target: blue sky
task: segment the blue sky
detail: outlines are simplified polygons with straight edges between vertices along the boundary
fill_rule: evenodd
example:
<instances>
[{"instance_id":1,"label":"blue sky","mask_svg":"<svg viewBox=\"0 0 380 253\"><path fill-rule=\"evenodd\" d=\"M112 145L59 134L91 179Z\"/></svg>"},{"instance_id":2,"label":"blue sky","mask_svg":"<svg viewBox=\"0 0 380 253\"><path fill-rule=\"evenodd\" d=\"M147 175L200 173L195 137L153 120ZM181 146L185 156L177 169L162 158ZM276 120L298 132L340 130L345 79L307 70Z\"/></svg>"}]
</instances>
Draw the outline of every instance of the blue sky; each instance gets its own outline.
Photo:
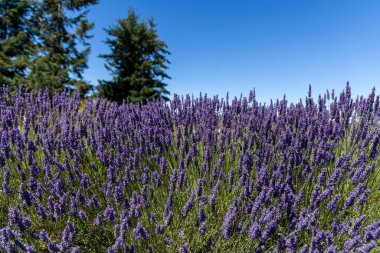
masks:
<instances>
[{"instance_id":1,"label":"blue sky","mask_svg":"<svg viewBox=\"0 0 380 253\"><path fill-rule=\"evenodd\" d=\"M306 96L309 84L311 84L314 96L328 89L342 90L345 86L346 81L350 81L353 95L368 95L374 85L380 93L380 0L252 0L248 1L180 0L99 0L99 4L91 8L88 17L95 25L91 42L92 50L89 60L89 68L85 73L85 78L96 86L98 79L111 79L104 65L104 60L97 57L100 53L108 53L108 48L104 43L106 36L104 29L115 23L115 19L127 17L129 7L134 8L143 21L152 17L155 21L160 39L166 42L171 53L169 57L171 63L167 72L173 78L167 81L167 89L173 94L193 94L197 96L200 92L224 97L227 92L232 96L248 95L251 89L256 88L257 99L261 102L267 102L271 99L283 98L284 93L292 103Z\"/></svg>"}]
</instances>

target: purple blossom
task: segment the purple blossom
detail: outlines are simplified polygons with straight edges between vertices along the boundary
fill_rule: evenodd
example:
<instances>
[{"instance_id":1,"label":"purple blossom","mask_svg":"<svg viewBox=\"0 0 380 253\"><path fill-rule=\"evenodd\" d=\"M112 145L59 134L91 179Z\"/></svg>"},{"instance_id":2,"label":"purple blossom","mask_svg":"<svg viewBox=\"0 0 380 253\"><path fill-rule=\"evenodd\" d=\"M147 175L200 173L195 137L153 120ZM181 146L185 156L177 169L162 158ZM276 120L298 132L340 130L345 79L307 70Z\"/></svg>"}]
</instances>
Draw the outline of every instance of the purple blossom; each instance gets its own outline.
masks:
<instances>
[{"instance_id":1,"label":"purple blossom","mask_svg":"<svg viewBox=\"0 0 380 253\"><path fill-rule=\"evenodd\" d=\"M188 243L184 243L186 244L183 244L179 250L179 253L188 253L189 252L188 249Z\"/></svg>"},{"instance_id":2,"label":"purple blossom","mask_svg":"<svg viewBox=\"0 0 380 253\"><path fill-rule=\"evenodd\" d=\"M173 239L172 241L169 237L165 237L164 240L166 244L170 245L173 243Z\"/></svg>"},{"instance_id":3,"label":"purple blossom","mask_svg":"<svg viewBox=\"0 0 380 253\"><path fill-rule=\"evenodd\" d=\"M97 214L94 220L93 219L93 223L97 226L101 226L103 222L103 216L101 214Z\"/></svg>"},{"instance_id":4,"label":"purple blossom","mask_svg":"<svg viewBox=\"0 0 380 253\"><path fill-rule=\"evenodd\" d=\"M152 180L156 187L158 187L163 183L160 177L160 173L156 171L155 170L152 174Z\"/></svg>"},{"instance_id":5,"label":"purple blossom","mask_svg":"<svg viewBox=\"0 0 380 253\"><path fill-rule=\"evenodd\" d=\"M43 242L48 242L49 240L49 238L47 233L43 228L41 231L40 229L39 235L39 239Z\"/></svg>"},{"instance_id":6,"label":"purple blossom","mask_svg":"<svg viewBox=\"0 0 380 253\"><path fill-rule=\"evenodd\" d=\"M201 251L217 251L230 247L255 252L369 252L377 249L380 236L380 222L370 207L376 200L379 183L376 177L380 135L378 126L380 114L380 97L373 92L367 97L352 98L349 85L337 97L335 91L313 98L310 91L305 100L292 104L284 98L265 104L259 104L253 91L248 98L211 98L205 95L195 98L174 96L173 101L136 104L126 102L120 105L98 98L82 103L77 95L56 94L52 96L49 91L11 94L9 87L0 88L0 161L2 184L0 195L4 210L9 210L0 229L0 252L77 252L81 251L138 252L172 251L181 246L180 252Z\"/></svg>"},{"instance_id":7,"label":"purple blossom","mask_svg":"<svg viewBox=\"0 0 380 253\"><path fill-rule=\"evenodd\" d=\"M374 249L379 246L378 245L376 241L372 241L372 242L364 244L363 246L356 248L357 252L366 253L372 252L370 251Z\"/></svg>"},{"instance_id":8,"label":"purple blossom","mask_svg":"<svg viewBox=\"0 0 380 253\"><path fill-rule=\"evenodd\" d=\"M83 221L87 221L88 220L88 216L86 212L83 210L79 210L78 215L79 218Z\"/></svg>"},{"instance_id":9,"label":"purple blossom","mask_svg":"<svg viewBox=\"0 0 380 253\"><path fill-rule=\"evenodd\" d=\"M138 222L136 227L133 229L132 234L136 239L145 239L149 238L149 236L146 230L142 225L141 222Z\"/></svg>"},{"instance_id":10,"label":"purple blossom","mask_svg":"<svg viewBox=\"0 0 380 253\"><path fill-rule=\"evenodd\" d=\"M224 223L222 229L222 233L224 238L227 238L231 236L231 231L235 220L237 215L237 205L236 201L229 207L229 211L226 213Z\"/></svg>"},{"instance_id":11,"label":"purple blossom","mask_svg":"<svg viewBox=\"0 0 380 253\"><path fill-rule=\"evenodd\" d=\"M260 226L257 222L253 222L250 228L249 229L249 237L253 239L254 238L258 239L259 237L260 239L261 233Z\"/></svg>"},{"instance_id":12,"label":"purple blossom","mask_svg":"<svg viewBox=\"0 0 380 253\"><path fill-rule=\"evenodd\" d=\"M206 220L206 216L204 208L205 204L202 200L199 204L199 209L197 213L196 227L197 226L198 226L203 222Z\"/></svg>"},{"instance_id":13,"label":"purple blossom","mask_svg":"<svg viewBox=\"0 0 380 253\"><path fill-rule=\"evenodd\" d=\"M103 216L107 218L109 220L107 221L114 222L116 219L116 212L109 204L106 209L104 211Z\"/></svg>"},{"instance_id":14,"label":"purple blossom","mask_svg":"<svg viewBox=\"0 0 380 253\"><path fill-rule=\"evenodd\" d=\"M193 194L192 193L188 201L186 202L182 208L181 212L181 216L182 218L186 218L189 212L194 205L195 203L194 201L195 195Z\"/></svg>"},{"instance_id":15,"label":"purple blossom","mask_svg":"<svg viewBox=\"0 0 380 253\"><path fill-rule=\"evenodd\" d=\"M23 201L23 202L29 206L33 205L32 204L32 195L24 188L24 184L22 182L19 187L19 199Z\"/></svg>"},{"instance_id":16,"label":"purple blossom","mask_svg":"<svg viewBox=\"0 0 380 253\"><path fill-rule=\"evenodd\" d=\"M200 225L198 229L199 235L202 236L206 233L207 227L207 222L205 221L203 221Z\"/></svg>"},{"instance_id":17,"label":"purple blossom","mask_svg":"<svg viewBox=\"0 0 380 253\"><path fill-rule=\"evenodd\" d=\"M333 199L327 204L328 209L332 212L336 212L338 208L337 202L338 202L341 196L342 195L339 194L335 195Z\"/></svg>"},{"instance_id":18,"label":"purple blossom","mask_svg":"<svg viewBox=\"0 0 380 253\"><path fill-rule=\"evenodd\" d=\"M171 190L169 193L168 199L167 197L165 208L164 211L164 217L167 217L171 211L172 206L174 202L173 193Z\"/></svg>"}]
</instances>

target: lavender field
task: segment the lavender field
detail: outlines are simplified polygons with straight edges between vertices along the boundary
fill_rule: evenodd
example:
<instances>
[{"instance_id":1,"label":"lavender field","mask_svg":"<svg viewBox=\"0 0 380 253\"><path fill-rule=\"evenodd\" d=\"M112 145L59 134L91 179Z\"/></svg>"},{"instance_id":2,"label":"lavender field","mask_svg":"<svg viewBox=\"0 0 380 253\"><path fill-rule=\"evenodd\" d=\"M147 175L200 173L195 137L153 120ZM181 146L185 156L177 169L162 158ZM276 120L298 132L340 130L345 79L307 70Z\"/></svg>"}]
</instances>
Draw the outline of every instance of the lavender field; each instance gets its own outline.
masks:
<instances>
[{"instance_id":1,"label":"lavender field","mask_svg":"<svg viewBox=\"0 0 380 253\"><path fill-rule=\"evenodd\" d=\"M55 95L50 99L48 92L11 94L4 86L0 94L0 252L271 252L380 252L380 148L380 101L374 90L368 97L352 98L349 85L340 93L328 92L313 100L310 94L301 102L292 105L284 99L265 105L258 103L253 92L246 98L234 99L176 97L170 102L151 102L147 104L118 104L99 99L89 99L83 106L78 96Z\"/></svg>"}]
</instances>

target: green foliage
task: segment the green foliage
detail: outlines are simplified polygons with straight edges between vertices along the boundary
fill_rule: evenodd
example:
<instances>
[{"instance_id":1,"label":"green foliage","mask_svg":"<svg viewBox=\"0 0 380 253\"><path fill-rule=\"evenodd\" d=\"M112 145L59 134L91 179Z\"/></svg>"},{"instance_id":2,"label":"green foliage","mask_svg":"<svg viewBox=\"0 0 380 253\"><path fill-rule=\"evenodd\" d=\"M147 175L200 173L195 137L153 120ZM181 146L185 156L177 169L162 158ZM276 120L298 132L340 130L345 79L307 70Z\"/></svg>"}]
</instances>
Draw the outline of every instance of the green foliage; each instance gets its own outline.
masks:
<instances>
[{"instance_id":1,"label":"green foliage","mask_svg":"<svg viewBox=\"0 0 380 253\"><path fill-rule=\"evenodd\" d=\"M88 7L97 3L97 0L43 0L39 1L17 0L0 0L0 83L10 84L15 90L21 83L32 89L48 88L51 92L56 91L61 92L68 88L78 90L82 97L93 88L82 76L83 72L87 67L87 58L91 48L88 41L91 37L88 33L94 25L88 22L86 16Z\"/></svg>"},{"instance_id":2,"label":"green foliage","mask_svg":"<svg viewBox=\"0 0 380 253\"><path fill-rule=\"evenodd\" d=\"M30 82L39 86L34 88L48 87L51 91L55 90L61 92L66 88L76 89L80 91L83 97L91 88L90 84L83 79L82 73L87 67L87 57L90 51L90 47L87 41L92 37L88 33L93 26L85 17L89 6L97 3L97 0L85 0L79 1L75 0L56 0L54 1L44 0L39 3L39 7L35 13L36 17L39 21L40 28L38 34L39 38L39 52L32 66L30 76ZM81 44L82 50L77 47Z\"/></svg>"},{"instance_id":3,"label":"green foliage","mask_svg":"<svg viewBox=\"0 0 380 253\"><path fill-rule=\"evenodd\" d=\"M27 83L26 71L31 57L35 51L35 44L33 40L33 35L35 31L32 24L32 1L22 0L0 0L0 84L4 83L9 84L11 88L16 89L18 84Z\"/></svg>"},{"instance_id":4,"label":"green foliage","mask_svg":"<svg viewBox=\"0 0 380 253\"><path fill-rule=\"evenodd\" d=\"M106 44L110 47L111 53L99 55L106 60L106 68L112 73L113 77L111 81L100 80L98 88L99 95L113 101L122 102L124 98L131 102L136 102L160 99L169 99L165 96L170 93L164 88L168 85L162 81L166 78L170 78L165 72L169 62L166 57L169 53L166 43L158 39L157 31L153 19L150 19L147 23L143 22L139 22L139 19L133 9L130 9L128 17L117 21L117 25L112 26L105 30L111 38L106 39Z\"/></svg>"}]
</instances>

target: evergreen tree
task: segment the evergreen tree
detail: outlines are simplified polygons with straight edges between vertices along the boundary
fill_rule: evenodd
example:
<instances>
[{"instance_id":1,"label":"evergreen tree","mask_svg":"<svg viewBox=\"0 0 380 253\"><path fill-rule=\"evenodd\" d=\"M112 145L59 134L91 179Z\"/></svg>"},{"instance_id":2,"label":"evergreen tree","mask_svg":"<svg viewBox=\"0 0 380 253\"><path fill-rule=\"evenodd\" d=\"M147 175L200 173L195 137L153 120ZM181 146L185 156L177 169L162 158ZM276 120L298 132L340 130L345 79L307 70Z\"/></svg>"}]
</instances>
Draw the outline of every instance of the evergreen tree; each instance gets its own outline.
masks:
<instances>
[{"instance_id":1,"label":"evergreen tree","mask_svg":"<svg viewBox=\"0 0 380 253\"><path fill-rule=\"evenodd\" d=\"M113 75L112 80L108 81L100 80L98 88L99 95L113 101L122 102L124 98L131 102L136 102L160 99L168 99L165 95L171 94L164 88L168 85L162 80L170 77L164 72L170 62L165 58L169 53L166 43L158 39L157 31L153 19L149 19L148 23L140 22L138 17L133 9L130 9L129 14L127 18L117 20L117 24L105 30L111 38L106 39L106 43L110 48L111 53L99 55L106 60L105 66Z\"/></svg>"},{"instance_id":2,"label":"evergreen tree","mask_svg":"<svg viewBox=\"0 0 380 253\"><path fill-rule=\"evenodd\" d=\"M78 90L82 96L92 89L91 85L83 79L82 73L87 67L87 58L90 51L90 47L88 41L91 37L88 33L93 26L86 18L88 11L88 7L97 3L97 0L42 0L38 2L38 7L35 16L39 23L39 29L38 40L39 44L38 53L34 60L30 70L31 72L29 78L33 88L43 88L47 87L52 91L56 91L61 92L68 88Z\"/></svg>"},{"instance_id":3,"label":"evergreen tree","mask_svg":"<svg viewBox=\"0 0 380 253\"><path fill-rule=\"evenodd\" d=\"M27 73L29 64L34 54L36 49L34 41L35 33L32 17L34 2L26 0L0 0L0 84L6 84L10 85L12 89L17 89L17 86L21 84L27 84Z\"/></svg>"}]
</instances>

